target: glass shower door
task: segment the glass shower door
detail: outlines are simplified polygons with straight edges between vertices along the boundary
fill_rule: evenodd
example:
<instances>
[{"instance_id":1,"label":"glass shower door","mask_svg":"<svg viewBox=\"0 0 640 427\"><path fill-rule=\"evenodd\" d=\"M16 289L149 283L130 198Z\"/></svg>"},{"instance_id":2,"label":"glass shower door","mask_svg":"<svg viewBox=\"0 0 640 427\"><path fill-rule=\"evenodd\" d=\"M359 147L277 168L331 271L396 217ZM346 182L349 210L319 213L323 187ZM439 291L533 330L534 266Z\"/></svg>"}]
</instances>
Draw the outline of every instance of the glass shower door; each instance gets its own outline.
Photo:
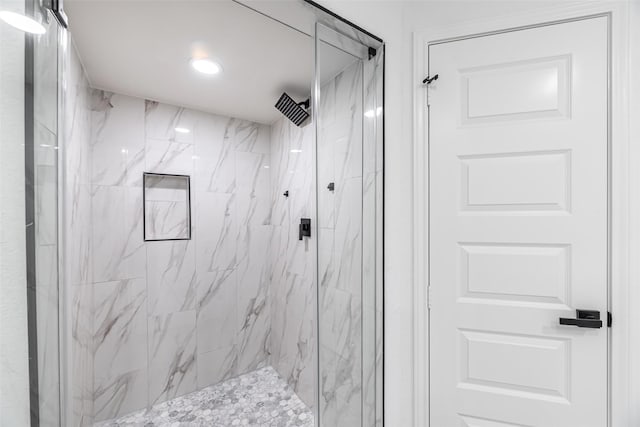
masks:
<instances>
[{"instance_id":1,"label":"glass shower door","mask_svg":"<svg viewBox=\"0 0 640 427\"><path fill-rule=\"evenodd\" d=\"M381 116L382 112L382 65L383 48L371 48L320 23L316 27L316 86L315 90L317 227L318 233L318 380L319 384L318 407L319 426L330 427L376 426L382 424L382 261L382 162Z\"/></svg>"},{"instance_id":2,"label":"glass shower door","mask_svg":"<svg viewBox=\"0 0 640 427\"><path fill-rule=\"evenodd\" d=\"M24 115L25 97L25 37L24 33L0 21L0 177L0 275L0 425L29 426L29 368L27 311L25 233L25 119ZM25 13L25 1L0 0L0 10L8 10L18 13Z\"/></svg>"},{"instance_id":3,"label":"glass shower door","mask_svg":"<svg viewBox=\"0 0 640 427\"><path fill-rule=\"evenodd\" d=\"M59 26L52 15L36 1L0 1L0 9L32 17L44 25L45 34L29 34L0 22L0 163L2 179L0 187L0 352L0 425L31 426L60 426L59 311L58 262L58 45Z\"/></svg>"},{"instance_id":4,"label":"glass shower door","mask_svg":"<svg viewBox=\"0 0 640 427\"><path fill-rule=\"evenodd\" d=\"M42 8L38 13L47 32L33 39L33 134L33 151L27 148L27 155L33 154L32 170L27 172L27 179L33 178L33 235L26 237L33 242L33 247L27 246L32 252L27 265L30 277L29 284L29 293L34 295L30 310L35 311L35 325L30 326L30 336L34 331L36 340L32 344L32 352L37 355L37 375L32 368L32 393L37 392L37 418L40 427L61 426L61 414L59 310L60 306L58 255L59 244L58 231L58 141L59 130L58 85L59 80L58 55L60 27L50 10ZM35 403L32 401L32 412L36 411ZM30 165L27 158L27 169ZM35 4L37 11L40 6Z\"/></svg>"}]
</instances>

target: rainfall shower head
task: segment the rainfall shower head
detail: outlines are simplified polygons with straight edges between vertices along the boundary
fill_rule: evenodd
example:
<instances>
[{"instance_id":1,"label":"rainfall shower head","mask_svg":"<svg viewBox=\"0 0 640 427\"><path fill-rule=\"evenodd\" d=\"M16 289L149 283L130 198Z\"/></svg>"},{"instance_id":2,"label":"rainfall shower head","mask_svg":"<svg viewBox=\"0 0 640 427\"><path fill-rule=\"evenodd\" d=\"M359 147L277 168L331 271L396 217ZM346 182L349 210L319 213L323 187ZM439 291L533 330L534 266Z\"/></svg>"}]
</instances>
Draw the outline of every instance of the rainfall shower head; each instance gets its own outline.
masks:
<instances>
[{"instance_id":1,"label":"rainfall shower head","mask_svg":"<svg viewBox=\"0 0 640 427\"><path fill-rule=\"evenodd\" d=\"M309 99L299 103L295 102L287 93L283 93L275 105L276 108L297 126L301 126L304 121L309 117L309 113L305 110L309 108L310 103Z\"/></svg>"}]
</instances>

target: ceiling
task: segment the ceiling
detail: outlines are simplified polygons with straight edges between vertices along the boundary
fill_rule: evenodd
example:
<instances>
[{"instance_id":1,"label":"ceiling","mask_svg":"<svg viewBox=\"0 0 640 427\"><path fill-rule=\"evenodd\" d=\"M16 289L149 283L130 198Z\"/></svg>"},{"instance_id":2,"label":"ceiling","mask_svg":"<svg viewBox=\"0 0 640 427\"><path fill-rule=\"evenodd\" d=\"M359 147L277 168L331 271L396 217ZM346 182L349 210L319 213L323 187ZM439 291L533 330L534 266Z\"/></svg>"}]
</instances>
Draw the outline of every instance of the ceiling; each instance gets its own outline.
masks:
<instances>
[{"instance_id":1,"label":"ceiling","mask_svg":"<svg viewBox=\"0 0 640 427\"><path fill-rule=\"evenodd\" d=\"M283 90L299 101L309 98L313 75L313 39L303 32L292 28L231 0L171 0L165 1L115 0L67 0L64 5L69 17L71 33L91 84L96 88L238 118L269 124L283 116L273 107ZM354 57L340 50L325 45L321 51L323 75L332 76L354 61ZM223 66L223 73L213 76L200 74L190 67L191 57L209 57Z\"/></svg>"}]
</instances>

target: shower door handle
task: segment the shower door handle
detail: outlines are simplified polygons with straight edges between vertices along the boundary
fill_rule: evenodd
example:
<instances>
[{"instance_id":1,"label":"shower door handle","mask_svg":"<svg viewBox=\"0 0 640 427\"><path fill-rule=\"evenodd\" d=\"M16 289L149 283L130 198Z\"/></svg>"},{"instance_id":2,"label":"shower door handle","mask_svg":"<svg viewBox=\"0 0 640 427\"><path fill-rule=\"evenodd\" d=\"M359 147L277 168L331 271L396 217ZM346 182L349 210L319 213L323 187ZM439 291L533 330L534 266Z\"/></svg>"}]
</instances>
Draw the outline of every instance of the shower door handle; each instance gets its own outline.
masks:
<instances>
[{"instance_id":1,"label":"shower door handle","mask_svg":"<svg viewBox=\"0 0 640 427\"><path fill-rule=\"evenodd\" d=\"M299 240L302 241L304 236L309 237L311 237L311 219L307 218L301 218L299 226Z\"/></svg>"}]
</instances>

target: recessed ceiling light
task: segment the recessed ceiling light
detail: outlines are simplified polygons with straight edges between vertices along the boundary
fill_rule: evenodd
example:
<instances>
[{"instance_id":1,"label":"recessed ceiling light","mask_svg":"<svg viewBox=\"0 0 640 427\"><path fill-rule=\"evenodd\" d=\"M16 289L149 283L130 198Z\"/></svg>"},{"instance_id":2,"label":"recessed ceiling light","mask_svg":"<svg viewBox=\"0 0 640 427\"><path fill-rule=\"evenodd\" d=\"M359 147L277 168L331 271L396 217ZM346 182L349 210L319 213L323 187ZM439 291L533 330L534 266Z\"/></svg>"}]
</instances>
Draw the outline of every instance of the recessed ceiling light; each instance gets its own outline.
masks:
<instances>
[{"instance_id":1,"label":"recessed ceiling light","mask_svg":"<svg viewBox=\"0 0 640 427\"><path fill-rule=\"evenodd\" d=\"M46 30L44 26L33 19L25 15L9 11L0 11L0 19L13 27L25 32L35 34L44 34Z\"/></svg>"},{"instance_id":2,"label":"recessed ceiling light","mask_svg":"<svg viewBox=\"0 0 640 427\"><path fill-rule=\"evenodd\" d=\"M219 64L209 59L192 59L191 64L194 69L204 74L214 75L220 73L222 69Z\"/></svg>"},{"instance_id":3,"label":"recessed ceiling light","mask_svg":"<svg viewBox=\"0 0 640 427\"><path fill-rule=\"evenodd\" d=\"M190 129L182 127L175 127L174 130L179 133L183 133L185 134L190 133Z\"/></svg>"},{"instance_id":4,"label":"recessed ceiling light","mask_svg":"<svg viewBox=\"0 0 640 427\"><path fill-rule=\"evenodd\" d=\"M300 153L303 151L300 149L291 149L290 152L293 153Z\"/></svg>"}]
</instances>

